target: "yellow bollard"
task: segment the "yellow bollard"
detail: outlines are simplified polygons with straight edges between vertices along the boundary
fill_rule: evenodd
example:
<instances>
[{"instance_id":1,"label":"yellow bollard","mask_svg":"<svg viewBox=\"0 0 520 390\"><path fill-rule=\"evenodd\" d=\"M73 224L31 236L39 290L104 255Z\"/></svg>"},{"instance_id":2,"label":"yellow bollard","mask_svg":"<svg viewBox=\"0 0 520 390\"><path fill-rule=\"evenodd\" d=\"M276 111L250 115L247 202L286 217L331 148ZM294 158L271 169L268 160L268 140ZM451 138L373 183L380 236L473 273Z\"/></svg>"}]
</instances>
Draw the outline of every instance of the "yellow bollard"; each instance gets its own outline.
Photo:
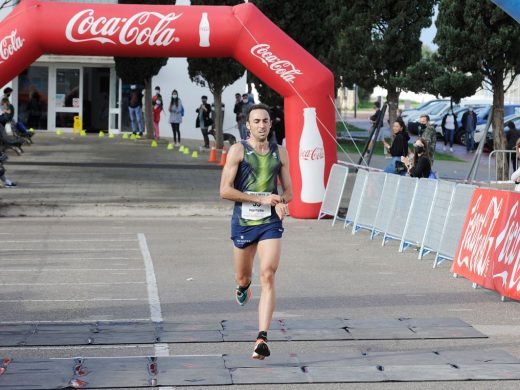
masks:
<instances>
[{"instance_id":1,"label":"yellow bollard","mask_svg":"<svg viewBox=\"0 0 520 390\"><path fill-rule=\"evenodd\" d=\"M82 121L81 116L74 116L73 119L73 133L74 135L77 133L81 134L82 128Z\"/></svg>"},{"instance_id":2,"label":"yellow bollard","mask_svg":"<svg viewBox=\"0 0 520 390\"><path fill-rule=\"evenodd\" d=\"M171 143L169 143L167 147L167 150L174 150L174 145Z\"/></svg>"}]
</instances>

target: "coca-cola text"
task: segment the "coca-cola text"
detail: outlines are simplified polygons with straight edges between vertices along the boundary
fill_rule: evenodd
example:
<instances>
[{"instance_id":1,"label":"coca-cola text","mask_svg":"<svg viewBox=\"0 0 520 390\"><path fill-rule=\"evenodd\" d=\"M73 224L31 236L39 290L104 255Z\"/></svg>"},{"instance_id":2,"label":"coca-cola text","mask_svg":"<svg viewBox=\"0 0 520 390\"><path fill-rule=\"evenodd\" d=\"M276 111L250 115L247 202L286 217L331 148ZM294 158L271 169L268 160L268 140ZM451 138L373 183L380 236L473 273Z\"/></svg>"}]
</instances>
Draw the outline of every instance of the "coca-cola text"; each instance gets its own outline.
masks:
<instances>
[{"instance_id":1,"label":"coca-cola text","mask_svg":"<svg viewBox=\"0 0 520 390\"><path fill-rule=\"evenodd\" d=\"M258 44L258 45L251 47L251 54L259 59L285 81L289 83L294 83L294 80L297 75L302 75L303 73L293 65L290 61L281 59L275 55L270 51L270 45L266 44Z\"/></svg>"},{"instance_id":2,"label":"coca-cola text","mask_svg":"<svg viewBox=\"0 0 520 390\"><path fill-rule=\"evenodd\" d=\"M323 148L319 147L317 147L313 149L300 150L299 157L304 160L316 160L323 159L324 157L324 152Z\"/></svg>"},{"instance_id":3,"label":"coca-cola text","mask_svg":"<svg viewBox=\"0 0 520 390\"><path fill-rule=\"evenodd\" d=\"M3 38L0 42L0 64L7 60L17 51L22 47L25 40L17 36L17 30L15 29L7 36Z\"/></svg>"},{"instance_id":4,"label":"coca-cola text","mask_svg":"<svg viewBox=\"0 0 520 390\"><path fill-rule=\"evenodd\" d=\"M65 34L67 39L72 42L80 42L97 41L103 43L109 43L116 44L116 39L119 44L126 45L132 44L141 45L147 44L150 46L167 46L174 42L179 42L179 38L174 36L175 28L168 27L171 22L180 18L182 14L171 13L164 15L158 12L139 12L127 18L123 18L117 17L107 18L103 16L95 17L93 9L86 9L75 14L67 24Z\"/></svg>"}]
</instances>

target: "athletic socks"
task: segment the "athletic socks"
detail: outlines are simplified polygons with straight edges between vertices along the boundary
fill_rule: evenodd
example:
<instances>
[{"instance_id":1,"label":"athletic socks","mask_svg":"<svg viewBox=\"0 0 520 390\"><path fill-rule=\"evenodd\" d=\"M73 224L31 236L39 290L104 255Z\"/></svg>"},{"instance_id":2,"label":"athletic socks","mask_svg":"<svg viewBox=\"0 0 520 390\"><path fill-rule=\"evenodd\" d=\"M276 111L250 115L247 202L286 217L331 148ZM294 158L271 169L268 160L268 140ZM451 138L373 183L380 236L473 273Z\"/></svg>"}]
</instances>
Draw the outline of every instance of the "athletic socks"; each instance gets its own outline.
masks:
<instances>
[{"instance_id":1,"label":"athletic socks","mask_svg":"<svg viewBox=\"0 0 520 390\"><path fill-rule=\"evenodd\" d=\"M264 340L263 341L267 342L267 332L265 331L261 331L258 333L257 340L260 339Z\"/></svg>"},{"instance_id":2,"label":"athletic socks","mask_svg":"<svg viewBox=\"0 0 520 390\"><path fill-rule=\"evenodd\" d=\"M248 290L251 284L251 280L248 285L246 287L238 286L237 289L239 292L243 294L244 292Z\"/></svg>"}]
</instances>

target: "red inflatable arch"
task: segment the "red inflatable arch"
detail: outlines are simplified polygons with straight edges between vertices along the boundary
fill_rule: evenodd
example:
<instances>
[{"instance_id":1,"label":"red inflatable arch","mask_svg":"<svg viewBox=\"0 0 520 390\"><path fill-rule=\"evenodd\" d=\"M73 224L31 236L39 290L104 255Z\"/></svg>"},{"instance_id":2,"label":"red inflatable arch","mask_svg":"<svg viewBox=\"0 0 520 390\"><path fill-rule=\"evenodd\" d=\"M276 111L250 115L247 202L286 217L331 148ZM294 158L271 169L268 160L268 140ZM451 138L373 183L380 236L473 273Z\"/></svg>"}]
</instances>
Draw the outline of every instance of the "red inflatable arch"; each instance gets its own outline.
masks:
<instances>
[{"instance_id":1,"label":"red inflatable arch","mask_svg":"<svg viewBox=\"0 0 520 390\"><path fill-rule=\"evenodd\" d=\"M234 7L220 6L166 6L40 2L31 0L24 0L0 23L0 85L7 83L44 53L65 55L147 57L233 57L285 98L286 138L295 197L290 206L291 214L297 218L314 218L318 215L326 181L332 165L337 159L335 140L335 115L332 101L334 84L332 73L269 20L252 4L242 4Z\"/></svg>"}]
</instances>

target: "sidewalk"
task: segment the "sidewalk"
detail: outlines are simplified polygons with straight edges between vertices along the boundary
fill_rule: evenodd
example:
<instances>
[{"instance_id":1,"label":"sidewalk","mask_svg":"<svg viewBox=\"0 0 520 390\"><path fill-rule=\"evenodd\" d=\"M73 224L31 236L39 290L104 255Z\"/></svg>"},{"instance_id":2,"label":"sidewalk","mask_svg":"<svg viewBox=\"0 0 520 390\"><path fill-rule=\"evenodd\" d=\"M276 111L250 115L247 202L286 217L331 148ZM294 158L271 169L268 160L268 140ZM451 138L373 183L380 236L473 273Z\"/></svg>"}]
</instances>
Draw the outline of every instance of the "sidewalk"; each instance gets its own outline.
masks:
<instances>
[{"instance_id":1,"label":"sidewalk","mask_svg":"<svg viewBox=\"0 0 520 390\"><path fill-rule=\"evenodd\" d=\"M119 136L113 139L91 135L82 137L66 134L59 137L52 133L39 133L34 137L35 145L24 147L25 153L20 156L10 153L6 164L7 176L18 183L17 187L0 189L0 216L127 216L216 215L227 215L231 213L231 204L219 198L219 185L221 169L216 163L207 163L209 151L199 152L199 158L191 158L191 150L197 150L202 141L188 139L182 143L190 148L190 155L181 154L178 150L167 150L167 141L160 140L157 148L150 148L151 140L124 140Z\"/></svg>"}]
</instances>

